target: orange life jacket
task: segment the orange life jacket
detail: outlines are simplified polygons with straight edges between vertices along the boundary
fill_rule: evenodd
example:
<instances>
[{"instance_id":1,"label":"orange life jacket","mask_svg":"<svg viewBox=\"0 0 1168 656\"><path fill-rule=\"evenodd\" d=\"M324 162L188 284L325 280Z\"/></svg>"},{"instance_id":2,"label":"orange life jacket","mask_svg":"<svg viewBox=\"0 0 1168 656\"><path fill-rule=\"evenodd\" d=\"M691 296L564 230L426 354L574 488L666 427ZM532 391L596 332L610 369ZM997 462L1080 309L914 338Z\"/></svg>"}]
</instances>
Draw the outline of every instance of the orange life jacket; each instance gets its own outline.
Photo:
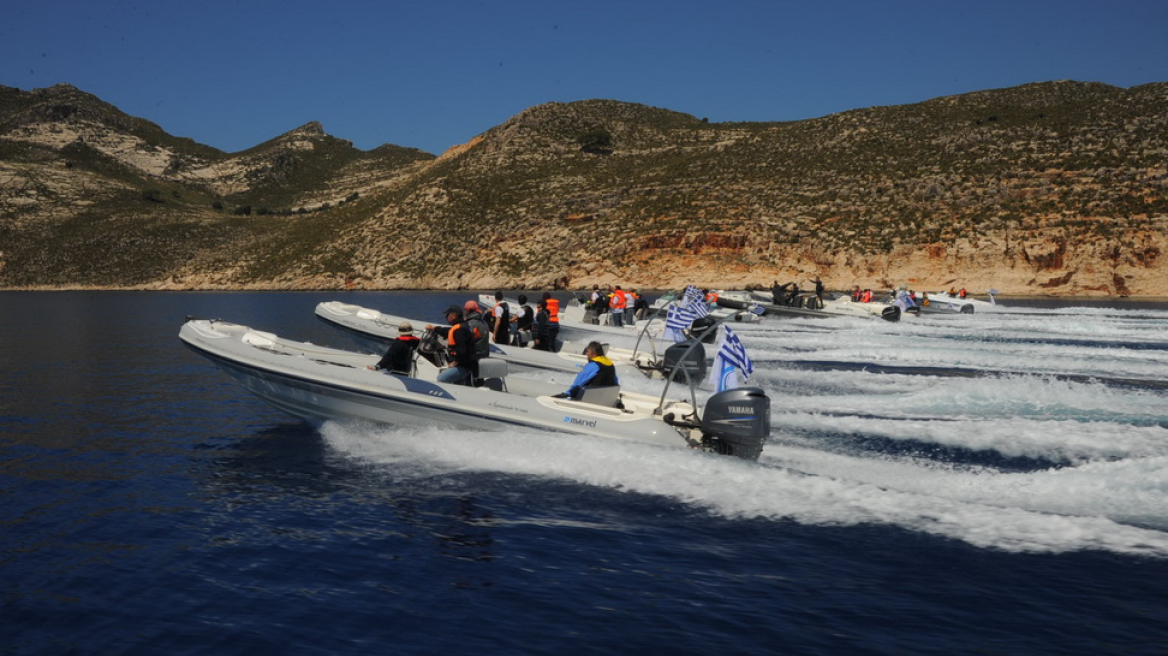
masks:
<instances>
[{"instance_id":1,"label":"orange life jacket","mask_svg":"<svg viewBox=\"0 0 1168 656\"><path fill-rule=\"evenodd\" d=\"M552 298L548 298L546 301L548 314L548 318L550 323L558 325L560 323L559 312L560 303L558 299Z\"/></svg>"}]
</instances>

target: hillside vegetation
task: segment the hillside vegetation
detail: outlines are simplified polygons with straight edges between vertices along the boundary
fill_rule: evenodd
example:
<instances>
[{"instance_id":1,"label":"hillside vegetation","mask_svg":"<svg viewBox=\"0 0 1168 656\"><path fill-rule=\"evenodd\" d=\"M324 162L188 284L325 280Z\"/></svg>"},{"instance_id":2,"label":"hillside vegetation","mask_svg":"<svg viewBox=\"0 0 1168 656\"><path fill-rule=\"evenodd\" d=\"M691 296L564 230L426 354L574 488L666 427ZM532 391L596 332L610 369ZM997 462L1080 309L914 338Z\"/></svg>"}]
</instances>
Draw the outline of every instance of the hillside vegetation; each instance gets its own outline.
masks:
<instances>
[{"instance_id":1,"label":"hillside vegetation","mask_svg":"<svg viewBox=\"0 0 1168 656\"><path fill-rule=\"evenodd\" d=\"M715 123L667 110L606 99L536 106L441 156L389 145L363 152L312 123L241 153L230 154L177 137L67 85L25 92L0 86L0 288L127 287L155 289L458 288L586 287L595 282L662 288L688 284L739 287L822 277L830 286L996 287L1005 293L1168 295L1164 253L1168 246L1168 83L1122 89L1093 83L1053 82L940 98L913 105L862 109L794 123Z\"/></svg>"}]
</instances>

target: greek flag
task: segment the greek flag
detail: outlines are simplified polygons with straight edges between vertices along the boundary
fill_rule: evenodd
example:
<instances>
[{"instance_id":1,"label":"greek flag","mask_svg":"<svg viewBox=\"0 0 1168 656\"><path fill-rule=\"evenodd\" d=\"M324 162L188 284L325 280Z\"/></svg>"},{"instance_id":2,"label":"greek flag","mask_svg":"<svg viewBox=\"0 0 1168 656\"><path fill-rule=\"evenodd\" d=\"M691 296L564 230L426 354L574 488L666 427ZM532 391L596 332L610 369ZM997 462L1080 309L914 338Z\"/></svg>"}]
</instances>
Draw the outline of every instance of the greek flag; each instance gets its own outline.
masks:
<instances>
[{"instance_id":1,"label":"greek flag","mask_svg":"<svg viewBox=\"0 0 1168 656\"><path fill-rule=\"evenodd\" d=\"M665 331L665 336L676 343L686 340L683 332L689 328L695 317L687 307L680 307L677 305L671 305L667 311L667 315Z\"/></svg>"},{"instance_id":2,"label":"greek flag","mask_svg":"<svg viewBox=\"0 0 1168 656\"><path fill-rule=\"evenodd\" d=\"M722 335L719 339L718 348L711 371L710 381L718 392L738 387L738 372L742 373L744 379L748 379L753 372L753 364L739 338L728 326L724 326Z\"/></svg>"},{"instance_id":3,"label":"greek flag","mask_svg":"<svg viewBox=\"0 0 1168 656\"><path fill-rule=\"evenodd\" d=\"M687 307L692 313L694 318L703 317L708 315L709 311L708 305L701 290L691 284L685 291L683 297L683 305Z\"/></svg>"}]
</instances>

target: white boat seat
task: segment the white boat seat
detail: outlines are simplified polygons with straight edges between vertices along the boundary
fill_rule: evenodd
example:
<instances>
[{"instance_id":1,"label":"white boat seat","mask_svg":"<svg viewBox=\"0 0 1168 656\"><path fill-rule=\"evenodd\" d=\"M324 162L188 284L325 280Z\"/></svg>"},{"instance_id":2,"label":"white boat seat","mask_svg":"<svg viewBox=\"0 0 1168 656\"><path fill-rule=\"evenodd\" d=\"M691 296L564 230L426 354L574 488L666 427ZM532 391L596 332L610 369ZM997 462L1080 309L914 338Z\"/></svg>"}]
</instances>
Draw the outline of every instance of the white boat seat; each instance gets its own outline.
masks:
<instances>
[{"instance_id":1,"label":"white boat seat","mask_svg":"<svg viewBox=\"0 0 1168 656\"><path fill-rule=\"evenodd\" d=\"M505 379L508 373L508 364L505 360L490 358L479 360L479 374L478 378L482 380L484 386L497 391L505 391L506 387Z\"/></svg>"},{"instance_id":2,"label":"white boat seat","mask_svg":"<svg viewBox=\"0 0 1168 656\"><path fill-rule=\"evenodd\" d=\"M620 388L618 384L611 386L585 387L577 401L588 403L605 407L616 407L620 401Z\"/></svg>"},{"instance_id":3,"label":"white boat seat","mask_svg":"<svg viewBox=\"0 0 1168 656\"><path fill-rule=\"evenodd\" d=\"M376 321L381 319L382 314L378 311L365 308L361 308L356 313L357 317L361 319L372 320Z\"/></svg>"}]
</instances>

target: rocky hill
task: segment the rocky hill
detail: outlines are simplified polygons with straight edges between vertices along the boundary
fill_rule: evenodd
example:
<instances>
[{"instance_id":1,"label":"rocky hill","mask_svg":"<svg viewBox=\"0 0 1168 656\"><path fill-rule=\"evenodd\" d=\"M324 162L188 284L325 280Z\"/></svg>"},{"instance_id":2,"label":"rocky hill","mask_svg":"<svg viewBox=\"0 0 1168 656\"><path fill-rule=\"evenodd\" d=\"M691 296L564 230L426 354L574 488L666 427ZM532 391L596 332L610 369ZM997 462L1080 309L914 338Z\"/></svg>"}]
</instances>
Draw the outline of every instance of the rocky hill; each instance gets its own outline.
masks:
<instances>
[{"instance_id":1,"label":"rocky hill","mask_svg":"<svg viewBox=\"0 0 1168 656\"><path fill-rule=\"evenodd\" d=\"M389 145L363 152L312 123L241 153L230 154L177 137L67 85L25 92L0 86L0 288L107 286L155 289L472 288L584 287L596 282L660 288L694 284L732 288L822 277L831 287L910 285L925 290L955 285L1014 294L1168 295L1168 83L1123 89L1092 83L1052 82L945 97L913 105L862 109L810 120L781 123L713 123L682 113L608 100L539 105L439 156Z\"/></svg>"}]
</instances>

